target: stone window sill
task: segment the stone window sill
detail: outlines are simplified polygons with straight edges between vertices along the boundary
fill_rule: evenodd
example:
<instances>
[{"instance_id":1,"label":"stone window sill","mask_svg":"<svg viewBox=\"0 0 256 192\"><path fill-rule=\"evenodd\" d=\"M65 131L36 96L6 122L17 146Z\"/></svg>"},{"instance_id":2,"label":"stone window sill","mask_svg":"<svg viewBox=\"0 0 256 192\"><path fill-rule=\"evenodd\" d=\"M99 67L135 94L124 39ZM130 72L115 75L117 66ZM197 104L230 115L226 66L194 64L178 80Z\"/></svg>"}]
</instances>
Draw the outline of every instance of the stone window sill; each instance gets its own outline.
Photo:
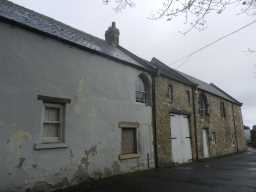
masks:
<instances>
[{"instance_id":1,"label":"stone window sill","mask_svg":"<svg viewBox=\"0 0 256 192\"><path fill-rule=\"evenodd\" d=\"M57 149L61 149L68 148L68 146L64 143L36 143L38 144L34 144L34 150L42 150Z\"/></svg>"},{"instance_id":2,"label":"stone window sill","mask_svg":"<svg viewBox=\"0 0 256 192\"><path fill-rule=\"evenodd\" d=\"M133 154L120 154L119 157L120 160L133 159L139 158L139 154L135 153Z\"/></svg>"}]
</instances>

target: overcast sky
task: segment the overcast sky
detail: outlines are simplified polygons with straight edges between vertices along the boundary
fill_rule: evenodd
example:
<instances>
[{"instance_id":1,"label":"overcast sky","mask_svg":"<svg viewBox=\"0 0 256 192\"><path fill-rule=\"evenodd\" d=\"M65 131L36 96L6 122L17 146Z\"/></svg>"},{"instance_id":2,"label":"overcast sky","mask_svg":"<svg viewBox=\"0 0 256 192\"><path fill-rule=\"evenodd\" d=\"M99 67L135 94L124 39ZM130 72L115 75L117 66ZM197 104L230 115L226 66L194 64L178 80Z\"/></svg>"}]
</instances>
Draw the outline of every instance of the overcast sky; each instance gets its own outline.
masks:
<instances>
[{"instance_id":1,"label":"overcast sky","mask_svg":"<svg viewBox=\"0 0 256 192\"><path fill-rule=\"evenodd\" d=\"M256 16L238 15L239 9L231 8L222 14L208 17L207 29L201 32L193 31L184 36L178 31L184 31L188 26L184 25L184 20L180 18L170 22L163 20L151 20L147 18L160 6L161 0L135 0L136 4L135 8L128 8L118 13L113 10L113 4L107 6L102 3L102 0L74 0L70 1L66 0L11 0L14 2L58 20L81 30L89 33L104 39L104 32L110 25L112 21L117 21L117 26L120 30L120 44L131 51L142 57L149 59L156 57L175 69L180 63L172 63L182 57L226 34L256 19ZM251 126L256 123L256 53L245 52L248 48L256 50L256 24L251 26L202 51L186 61L180 70L191 75L207 82L213 82L243 103L243 115L245 124Z\"/></svg>"}]
</instances>

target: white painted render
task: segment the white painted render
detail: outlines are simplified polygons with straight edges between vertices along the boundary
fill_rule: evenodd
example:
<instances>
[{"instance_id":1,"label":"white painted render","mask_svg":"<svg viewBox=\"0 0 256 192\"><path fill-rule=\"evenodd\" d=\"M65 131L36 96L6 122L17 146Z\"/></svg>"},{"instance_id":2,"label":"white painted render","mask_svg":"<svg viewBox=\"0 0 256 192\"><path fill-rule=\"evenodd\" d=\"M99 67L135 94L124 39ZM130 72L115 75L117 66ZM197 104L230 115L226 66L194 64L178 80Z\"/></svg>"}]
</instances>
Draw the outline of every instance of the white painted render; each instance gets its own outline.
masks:
<instances>
[{"instance_id":1,"label":"white painted render","mask_svg":"<svg viewBox=\"0 0 256 192\"><path fill-rule=\"evenodd\" d=\"M0 59L0 98L1 102L0 113L0 151L1 155L0 162L0 191L20 191L42 185L46 187L65 186L74 184L90 177L99 178L122 173L150 168L154 168L152 117L152 107L135 101L135 80L142 71L68 45L49 38L8 24L0 23L0 40L1 44ZM40 141L41 123L41 115L43 104L36 96L40 95L72 99L71 103L66 105L65 144L69 147L62 149L35 150L33 146ZM121 152L121 130L117 124L122 121L139 123L138 134L138 148L139 158L126 160L118 160Z\"/></svg>"}]
</instances>

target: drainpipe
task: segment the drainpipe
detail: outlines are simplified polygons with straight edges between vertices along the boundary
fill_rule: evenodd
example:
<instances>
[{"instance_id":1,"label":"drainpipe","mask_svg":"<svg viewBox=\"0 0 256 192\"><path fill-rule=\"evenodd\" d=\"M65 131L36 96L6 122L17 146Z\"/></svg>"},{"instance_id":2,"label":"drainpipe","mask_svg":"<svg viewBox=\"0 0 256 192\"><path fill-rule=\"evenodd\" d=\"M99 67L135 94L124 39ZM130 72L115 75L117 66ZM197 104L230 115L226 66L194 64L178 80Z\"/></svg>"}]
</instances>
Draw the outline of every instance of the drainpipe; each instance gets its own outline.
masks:
<instances>
[{"instance_id":1,"label":"drainpipe","mask_svg":"<svg viewBox=\"0 0 256 192\"><path fill-rule=\"evenodd\" d=\"M196 160L199 160L198 147L198 140L197 125L196 110L195 99L196 97L195 96L196 88L193 87L192 90L192 96L193 108L194 124L194 128L195 142L196 158Z\"/></svg>"},{"instance_id":2,"label":"drainpipe","mask_svg":"<svg viewBox=\"0 0 256 192\"><path fill-rule=\"evenodd\" d=\"M157 114L156 111L156 87L157 83L156 80L157 74L153 74L152 77L152 102L153 100L152 105L152 113L153 135L154 151L155 168L158 168L158 154L157 143L158 145L157 138L157 131L156 114Z\"/></svg>"},{"instance_id":3,"label":"drainpipe","mask_svg":"<svg viewBox=\"0 0 256 192\"><path fill-rule=\"evenodd\" d=\"M239 151L238 143L237 132L236 125L234 113L234 106L232 103L232 114L233 118L234 132L235 137L236 141L236 149L238 153Z\"/></svg>"}]
</instances>

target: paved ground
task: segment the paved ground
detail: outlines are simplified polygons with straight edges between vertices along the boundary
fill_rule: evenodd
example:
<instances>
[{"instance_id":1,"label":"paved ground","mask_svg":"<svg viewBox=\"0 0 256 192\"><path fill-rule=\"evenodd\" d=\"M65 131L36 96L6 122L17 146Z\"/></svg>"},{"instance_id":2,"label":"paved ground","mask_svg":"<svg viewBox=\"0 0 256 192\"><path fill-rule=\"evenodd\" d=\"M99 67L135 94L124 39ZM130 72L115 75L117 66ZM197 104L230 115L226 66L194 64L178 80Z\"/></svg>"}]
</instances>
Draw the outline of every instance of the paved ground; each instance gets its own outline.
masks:
<instances>
[{"instance_id":1,"label":"paved ground","mask_svg":"<svg viewBox=\"0 0 256 192\"><path fill-rule=\"evenodd\" d=\"M105 192L179 192L187 192L185 191L194 192L256 192L256 151L251 150L245 153L218 159L214 159L204 162L199 162L179 167L173 168L160 169L152 170L131 174L121 176L117 176L106 179L87 185L83 185L76 189L68 190L74 192L82 191Z\"/></svg>"}]
</instances>

